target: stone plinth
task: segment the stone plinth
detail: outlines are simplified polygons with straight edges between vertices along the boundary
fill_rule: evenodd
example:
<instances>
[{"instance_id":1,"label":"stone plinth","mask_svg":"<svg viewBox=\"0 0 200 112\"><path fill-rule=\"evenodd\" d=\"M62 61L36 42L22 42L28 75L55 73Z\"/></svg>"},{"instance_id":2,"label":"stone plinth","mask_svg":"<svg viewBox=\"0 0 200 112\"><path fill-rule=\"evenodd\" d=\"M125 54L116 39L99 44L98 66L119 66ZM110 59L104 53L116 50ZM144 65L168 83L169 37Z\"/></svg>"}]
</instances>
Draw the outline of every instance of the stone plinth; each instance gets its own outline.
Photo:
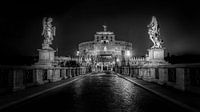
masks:
<instances>
[{"instance_id":1,"label":"stone plinth","mask_svg":"<svg viewBox=\"0 0 200 112\"><path fill-rule=\"evenodd\" d=\"M39 66L53 66L54 59L55 53L56 51L52 49L38 49L39 53L39 61L34 65Z\"/></svg>"},{"instance_id":2,"label":"stone plinth","mask_svg":"<svg viewBox=\"0 0 200 112\"><path fill-rule=\"evenodd\" d=\"M164 49L160 48L151 48L153 49L148 49L148 54L149 58L148 56L150 62L152 59L153 61L157 60L160 61L164 60Z\"/></svg>"},{"instance_id":3,"label":"stone plinth","mask_svg":"<svg viewBox=\"0 0 200 112\"><path fill-rule=\"evenodd\" d=\"M148 57L146 57L146 60L150 63L144 64L147 65L159 65L168 64L164 59L165 49L163 48L150 48L152 49L148 49Z\"/></svg>"}]
</instances>

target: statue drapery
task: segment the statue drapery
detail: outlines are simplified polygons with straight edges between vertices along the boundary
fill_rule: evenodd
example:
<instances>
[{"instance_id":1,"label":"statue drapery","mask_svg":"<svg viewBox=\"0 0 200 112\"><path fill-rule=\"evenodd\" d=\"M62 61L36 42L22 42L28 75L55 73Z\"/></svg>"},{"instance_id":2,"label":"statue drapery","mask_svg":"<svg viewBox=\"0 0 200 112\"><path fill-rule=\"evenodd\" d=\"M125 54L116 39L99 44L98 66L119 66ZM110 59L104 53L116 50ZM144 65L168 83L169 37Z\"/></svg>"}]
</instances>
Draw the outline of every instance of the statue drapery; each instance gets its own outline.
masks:
<instances>
[{"instance_id":1,"label":"statue drapery","mask_svg":"<svg viewBox=\"0 0 200 112\"><path fill-rule=\"evenodd\" d=\"M52 18L48 18L48 20L45 16L43 19L43 27L42 36L44 36L45 40L44 38L43 44L43 48L48 48L49 46L50 45L51 45L53 40L53 36L55 36L56 27L54 26L52 26L51 22L54 20Z\"/></svg>"},{"instance_id":2,"label":"statue drapery","mask_svg":"<svg viewBox=\"0 0 200 112\"><path fill-rule=\"evenodd\" d=\"M148 26L147 25L148 29L148 33L150 38L154 45L153 44L152 48L162 48L163 41L161 40L159 36L160 36L160 28L157 20L155 16L154 17L153 15L152 20Z\"/></svg>"}]
</instances>

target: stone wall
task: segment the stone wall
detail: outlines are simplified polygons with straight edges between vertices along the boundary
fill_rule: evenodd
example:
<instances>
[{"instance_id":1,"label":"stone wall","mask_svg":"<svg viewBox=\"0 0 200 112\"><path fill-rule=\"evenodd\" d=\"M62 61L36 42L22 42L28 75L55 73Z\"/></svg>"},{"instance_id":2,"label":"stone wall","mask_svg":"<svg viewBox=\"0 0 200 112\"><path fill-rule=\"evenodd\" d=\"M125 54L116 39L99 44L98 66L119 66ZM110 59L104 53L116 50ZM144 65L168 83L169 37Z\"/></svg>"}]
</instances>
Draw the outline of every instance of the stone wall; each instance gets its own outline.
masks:
<instances>
[{"instance_id":1,"label":"stone wall","mask_svg":"<svg viewBox=\"0 0 200 112\"><path fill-rule=\"evenodd\" d=\"M115 72L119 73L123 75L127 75L131 77L133 77L144 80L145 81L156 83L162 85L169 86L178 89L182 91L187 91L196 93L200 93L200 64L191 64L187 65L183 64L178 64L176 65L164 65L156 67L121 67L115 68Z\"/></svg>"},{"instance_id":2,"label":"stone wall","mask_svg":"<svg viewBox=\"0 0 200 112\"><path fill-rule=\"evenodd\" d=\"M77 76L86 74L90 70L86 70L89 68L83 67L33 67L23 66L19 67L7 66L0 66L0 94L11 91L15 91L23 89L36 85L40 85L51 82L54 82L66 79Z\"/></svg>"}]
</instances>

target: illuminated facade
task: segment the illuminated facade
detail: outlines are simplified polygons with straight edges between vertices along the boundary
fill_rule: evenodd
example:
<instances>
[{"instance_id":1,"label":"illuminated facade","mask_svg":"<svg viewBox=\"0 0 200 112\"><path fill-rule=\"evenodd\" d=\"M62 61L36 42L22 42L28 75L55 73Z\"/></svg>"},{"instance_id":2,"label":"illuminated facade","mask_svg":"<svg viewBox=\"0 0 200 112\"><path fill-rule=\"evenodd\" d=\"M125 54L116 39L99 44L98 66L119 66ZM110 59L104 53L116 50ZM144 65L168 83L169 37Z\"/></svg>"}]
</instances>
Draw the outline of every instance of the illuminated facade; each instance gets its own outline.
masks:
<instances>
[{"instance_id":1,"label":"illuminated facade","mask_svg":"<svg viewBox=\"0 0 200 112\"><path fill-rule=\"evenodd\" d=\"M104 31L96 32L96 34L94 36L94 41L84 42L79 44L79 50L77 53L77 54L79 57L80 64L81 62L83 66L90 66L94 69L98 71L106 70L111 69L112 71L112 67L115 65L118 65L127 64L127 62L131 59L132 55L132 43L123 41L119 41L115 40L115 35L113 32L107 31L107 26L102 26L104 27Z\"/></svg>"}]
</instances>

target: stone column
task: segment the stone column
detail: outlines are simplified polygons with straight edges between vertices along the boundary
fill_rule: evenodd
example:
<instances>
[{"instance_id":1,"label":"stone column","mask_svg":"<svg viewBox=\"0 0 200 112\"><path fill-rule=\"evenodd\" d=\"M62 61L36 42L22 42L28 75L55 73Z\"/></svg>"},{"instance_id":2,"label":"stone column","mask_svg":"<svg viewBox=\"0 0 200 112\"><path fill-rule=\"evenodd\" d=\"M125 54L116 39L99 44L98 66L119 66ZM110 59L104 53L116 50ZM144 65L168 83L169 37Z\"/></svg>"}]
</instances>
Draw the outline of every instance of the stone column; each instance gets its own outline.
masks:
<instances>
[{"instance_id":1,"label":"stone column","mask_svg":"<svg viewBox=\"0 0 200 112\"><path fill-rule=\"evenodd\" d=\"M83 74L84 74L88 73L86 72L87 68L85 67L83 67Z\"/></svg>"},{"instance_id":2,"label":"stone column","mask_svg":"<svg viewBox=\"0 0 200 112\"><path fill-rule=\"evenodd\" d=\"M42 69L36 69L36 81L38 85L44 84L43 77L43 73Z\"/></svg>"},{"instance_id":3,"label":"stone column","mask_svg":"<svg viewBox=\"0 0 200 112\"><path fill-rule=\"evenodd\" d=\"M144 69L143 68L139 68L139 73L138 78L139 78L143 79L144 75Z\"/></svg>"},{"instance_id":4,"label":"stone column","mask_svg":"<svg viewBox=\"0 0 200 112\"><path fill-rule=\"evenodd\" d=\"M151 82L155 81L155 68L150 68L149 74L150 78L149 76L149 81Z\"/></svg>"},{"instance_id":5,"label":"stone column","mask_svg":"<svg viewBox=\"0 0 200 112\"><path fill-rule=\"evenodd\" d=\"M184 91L185 89L185 74L184 76L185 72L184 74L184 68L176 68L176 86L175 87L179 89Z\"/></svg>"},{"instance_id":6,"label":"stone column","mask_svg":"<svg viewBox=\"0 0 200 112\"><path fill-rule=\"evenodd\" d=\"M48 69L47 72L47 78L51 83L53 80L53 70L52 69Z\"/></svg>"},{"instance_id":7,"label":"stone column","mask_svg":"<svg viewBox=\"0 0 200 112\"><path fill-rule=\"evenodd\" d=\"M66 79L67 78L66 73L66 69L61 69L61 75L63 79Z\"/></svg>"},{"instance_id":8,"label":"stone column","mask_svg":"<svg viewBox=\"0 0 200 112\"><path fill-rule=\"evenodd\" d=\"M53 81L54 82L61 80L60 73L60 69L56 68L55 70L54 68Z\"/></svg>"},{"instance_id":9,"label":"stone column","mask_svg":"<svg viewBox=\"0 0 200 112\"><path fill-rule=\"evenodd\" d=\"M53 65L54 60L54 56L56 51L52 49L38 49L39 53L39 61L34 65L37 66L43 66L48 67L46 66L52 67Z\"/></svg>"},{"instance_id":10,"label":"stone column","mask_svg":"<svg viewBox=\"0 0 200 112\"><path fill-rule=\"evenodd\" d=\"M168 64L164 59L165 53L165 49L163 48L150 48L152 49L148 49L148 57L146 57L146 59L149 63L147 64L154 65L160 65L160 64L164 65Z\"/></svg>"},{"instance_id":11,"label":"stone column","mask_svg":"<svg viewBox=\"0 0 200 112\"><path fill-rule=\"evenodd\" d=\"M165 68L159 68L159 78L158 83L161 84L165 84L167 82L167 78L168 72L167 74L168 70Z\"/></svg>"},{"instance_id":12,"label":"stone column","mask_svg":"<svg viewBox=\"0 0 200 112\"><path fill-rule=\"evenodd\" d=\"M20 90L20 89L24 89L25 87L23 83L23 79L24 71L20 69L17 69L13 71L13 91Z\"/></svg>"},{"instance_id":13,"label":"stone column","mask_svg":"<svg viewBox=\"0 0 200 112\"><path fill-rule=\"evenodd\" d=\"M74 68L70 67L70 72L72 73L70 73L73 78L74 76L74 74L73 69Z\"/></svg>"},{"instance_id":14,"label":"stone column","mask_svg":"<svg viewBox=\"0 0 200 112\"><path fill-rule=\"evenodd\" d=\"M72 70L70 66L69 68L69 76L71 79L72 75Z\"/></svg>"}]
</instances>

